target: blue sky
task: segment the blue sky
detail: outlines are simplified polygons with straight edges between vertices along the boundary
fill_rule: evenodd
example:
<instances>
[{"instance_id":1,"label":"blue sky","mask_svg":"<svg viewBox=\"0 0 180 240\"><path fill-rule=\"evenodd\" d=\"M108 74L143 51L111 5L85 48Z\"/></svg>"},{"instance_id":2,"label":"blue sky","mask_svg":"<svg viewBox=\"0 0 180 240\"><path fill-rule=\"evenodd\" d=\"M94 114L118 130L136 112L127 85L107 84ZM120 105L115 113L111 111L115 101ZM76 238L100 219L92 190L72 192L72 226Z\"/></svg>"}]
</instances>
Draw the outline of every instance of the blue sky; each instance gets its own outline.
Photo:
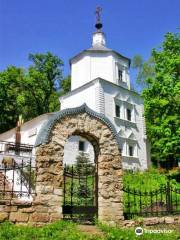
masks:
<instances>
[{"instance_id":1,"label":"blue sky","mask_svg":"<svg viewBox=\"0 0 180 240\"><path fill-rule=\"evenodd\" d=\"M146 60L150 55L152 47L158 47L163 40L163 37L166 32L177 32L177 27L180 26L180 0L128 0L124 1L116 0L29 0L0 0L0 70L4 69L9 65L13 65L26 67L30 64L28 60L28 54L37 52L41 53L49 51L59 56L64 62L64 75L69 74L69 59L82 50L91 47L91 36L94 31L95 17L94 13L96 6L100 5L103 9L102 17L104 26L103 29L106 34L106 38L107 46L130 58L137 54L141 54Z\"/></svg>"}]
</instances>

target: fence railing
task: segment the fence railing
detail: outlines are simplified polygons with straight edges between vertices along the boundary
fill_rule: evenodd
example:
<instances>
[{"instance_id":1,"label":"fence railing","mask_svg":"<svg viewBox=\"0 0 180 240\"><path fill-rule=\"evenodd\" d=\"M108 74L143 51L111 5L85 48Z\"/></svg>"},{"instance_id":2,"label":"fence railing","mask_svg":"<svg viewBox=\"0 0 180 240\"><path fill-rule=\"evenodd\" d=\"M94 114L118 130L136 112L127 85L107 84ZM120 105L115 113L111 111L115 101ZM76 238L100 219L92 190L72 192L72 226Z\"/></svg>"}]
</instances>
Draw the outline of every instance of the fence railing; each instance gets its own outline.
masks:
<instances>
[{"instance_id":1,"label":"fence railing","mask_svg":"<svg viewBox=\"0 0 180 240\"><path fill-rule=\"evenodd\" d=\"M130 219L137 216L142 216L146 217L151 216L158 216L172 214L176 214L180 213L180 188L179 188L171 183L169 179L168 179L166 185L163 185L158 189L150 191L133 189L130 186L124 187L124 213L125 219Z\"/></svg>"},{"instance_id":2,"label":"fence railing","mask_svg":"<svg viewBox=\"0 0 180 240\"><path fill-rule=\"evenodd\" d=\"M0 141L0 154L16 155L19 156L30 156L32 155L33 145L25 144L21 144L12 142Z\"/></svg>"},{"instance_id":3,"label":"fence railing","mask_svg":"<svg viewBox=\"0 0 180 240\"><path fill-rule=\"evenodd\" d=\"M32 158L26 159L22 159L21 162L16 162L13 158L8 156L4 158L4 162L0 165L0 200L5 199L10 199L14 198L26 200L32 200L33 196L34 194L35 196L35 188L36 170L33 164L32 163Z\"/></svg>"}]
</instances>

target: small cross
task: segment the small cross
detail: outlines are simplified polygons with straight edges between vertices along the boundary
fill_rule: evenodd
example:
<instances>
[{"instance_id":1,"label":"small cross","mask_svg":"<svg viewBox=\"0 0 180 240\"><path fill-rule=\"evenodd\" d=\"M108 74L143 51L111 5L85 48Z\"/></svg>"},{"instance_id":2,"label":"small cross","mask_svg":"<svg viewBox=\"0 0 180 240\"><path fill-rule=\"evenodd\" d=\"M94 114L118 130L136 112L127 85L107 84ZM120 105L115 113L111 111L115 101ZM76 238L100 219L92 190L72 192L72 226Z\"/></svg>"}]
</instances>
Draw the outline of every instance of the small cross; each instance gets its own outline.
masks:
<instances>
[{"instance_id":1,"label":"small cross","mask_svg":"<svg viewBox=\"0 0 180 240\"><path fill-rule=\"evenodd\" d=\"M96 9L95 14L96 14L96 18L97 22L100 22L101 18L100 12L101 13L102 12L102 8L98 6Z\"/></svg>"}]
</instances>

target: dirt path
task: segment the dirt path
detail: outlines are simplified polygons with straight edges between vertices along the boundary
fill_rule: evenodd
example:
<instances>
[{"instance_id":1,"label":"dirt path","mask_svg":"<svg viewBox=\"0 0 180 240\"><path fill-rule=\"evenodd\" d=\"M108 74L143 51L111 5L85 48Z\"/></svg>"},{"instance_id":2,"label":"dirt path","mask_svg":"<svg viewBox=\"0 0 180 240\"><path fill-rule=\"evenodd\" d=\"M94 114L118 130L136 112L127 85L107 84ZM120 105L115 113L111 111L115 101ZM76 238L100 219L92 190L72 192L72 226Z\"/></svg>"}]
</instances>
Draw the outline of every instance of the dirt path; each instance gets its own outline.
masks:
<instances>
[{"instance_id":1,"label":"dirt path","mask_svg":"<svg viewBox=\"0 0 180 240\"><path fill-rule=\"evenodd\" d=\"M104 233L96 226L92 225L78 225L78 229L83 233L89 235L94 235L100 237L104 237Z\"/></svg>"}]
</instances>

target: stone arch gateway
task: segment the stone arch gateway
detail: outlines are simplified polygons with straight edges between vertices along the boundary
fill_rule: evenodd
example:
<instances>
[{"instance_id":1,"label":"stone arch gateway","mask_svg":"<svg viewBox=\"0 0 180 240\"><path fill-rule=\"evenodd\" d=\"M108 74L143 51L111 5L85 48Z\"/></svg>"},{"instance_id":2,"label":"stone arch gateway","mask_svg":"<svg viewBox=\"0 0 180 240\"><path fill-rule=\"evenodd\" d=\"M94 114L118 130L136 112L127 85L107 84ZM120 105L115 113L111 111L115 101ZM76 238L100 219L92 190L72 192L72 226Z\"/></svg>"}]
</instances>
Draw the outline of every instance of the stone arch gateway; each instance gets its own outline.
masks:
<instances>
[{"instance_id":1,"label":"stone arch gateway","mask_svg":"<svg viewBox=\"0 0 180 240\"><path fill-rule=\"evenodd\" d=\"M36 145L36 165L37 169L36 190L37 195L33 202L34 207L39 210L32 215L32 221L38 222L37 219L41 222L38 216L43 216L50 222L64 218L63 217L62 209L63 199L63 164L64 146L68 137L77 134L86 138L92 143L95 153L95 161L97 165L98 181L97 202L98 200L98 219L103 222L112 223L118 223L123 220L122 177L122 164L119 140L115 129L111 122L103 115L93 111L84 104L81 107L63 110L55 114L42 128L37 138Z\"/></svg>"}]
</instances>

